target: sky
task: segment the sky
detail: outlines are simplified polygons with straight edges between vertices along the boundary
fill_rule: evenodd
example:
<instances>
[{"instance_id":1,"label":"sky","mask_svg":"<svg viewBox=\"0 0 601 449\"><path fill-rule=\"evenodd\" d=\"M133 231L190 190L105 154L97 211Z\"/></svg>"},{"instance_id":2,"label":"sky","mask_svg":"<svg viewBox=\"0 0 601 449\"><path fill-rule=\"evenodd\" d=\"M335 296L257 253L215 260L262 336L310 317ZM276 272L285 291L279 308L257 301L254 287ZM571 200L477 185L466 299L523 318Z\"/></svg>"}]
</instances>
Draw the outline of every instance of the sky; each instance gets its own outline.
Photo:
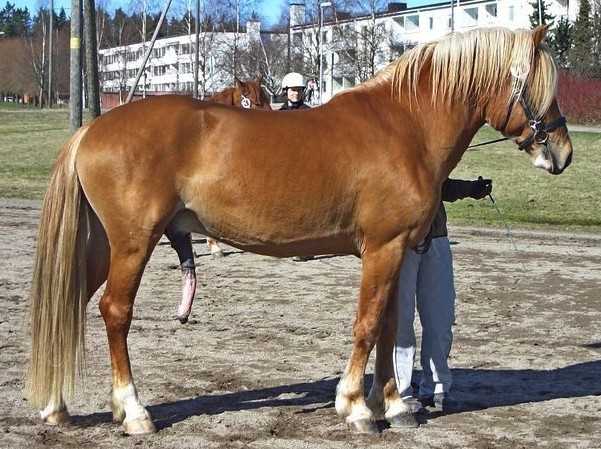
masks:
<instances>
[{"instance_id":1,"label":"sky","mask_svg":"<svg viewBox=\"0 0 601 449\"><path fill-rule=\"evenodd\" d=\"M260 7L258 12L270 25L279 18L282 6L286 4L288 0L260 0ZM48 6L49 0L7 0L9 1L19 7L27 6L30 12L37 10L41 5ZM134 2L131 0L105 0L108 5L109 11L119 7L127 8L129 4ZM54 0L54 6L57 13L63 6L68 15L70 15L70 8L71 0ZM170 9L173 10L175 3L186 3L185 1L179 0L174 0ZM166 0L157 0L156 3L163 5ZM0 0L0 7L4 6L6 0ZM101 3L97 0L96 4Z\"/></svg>"},{"instance_id":2,"label":"sky","mask_svg":"<svg viewBox=\"0 0 601 449\"><path fill-rule=\"evenodd\" d=\"M260 0L260 6L257 11L265 20L267 25L273 24L280 16L283 5L287 4L289 0ZM36 11L41 5L48 6L49 0L8 0L12 3L16 4L17 8L27 6L31 12ZM109 11L119 7L127 8L134 0L104 0L108 5ZM57 13L63 6L69 16L71 0L54 0L54 6ZM405 0L410 7L437 2L439 0ZM174 0L174 3L185 3L185 0ZM2 8L7 0L0 0L0 4ZM164 4L166 0L155 0L159 4ZM174 10L174 4L170 9ZM97 0L97 4L101 2Z\"/></svg>"}]
</instances>

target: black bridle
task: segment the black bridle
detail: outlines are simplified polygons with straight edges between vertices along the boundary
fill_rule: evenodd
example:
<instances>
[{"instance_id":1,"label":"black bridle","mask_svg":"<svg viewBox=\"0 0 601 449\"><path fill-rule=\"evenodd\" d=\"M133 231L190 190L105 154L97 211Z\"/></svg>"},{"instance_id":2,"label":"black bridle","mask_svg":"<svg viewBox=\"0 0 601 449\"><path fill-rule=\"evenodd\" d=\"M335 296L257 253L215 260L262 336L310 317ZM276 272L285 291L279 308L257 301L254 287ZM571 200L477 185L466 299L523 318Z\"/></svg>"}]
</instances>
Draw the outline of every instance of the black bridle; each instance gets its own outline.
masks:
<instances>
[{"instance_id":1,"label":"black bridle","mask_svg":"<svg viewBox=\"0 0 601 449\"><path fill-rule=\"evenodd\" d=\"M545 124L544 120L537 120L529 104L526 87L524 86L523 92L519 96L513 96L509 106L503 126L500 128L504 131L508 125L513 109L517 97L519 102L522 107L527 118L529 127L532 129L532 133L523 141L518 143L519 150L524 150L534 143L544 146L543 150L546 156L548 156L548 134L558 128L566 125L566 118L563 116L558 117L549 124ZM474 145L468 146L468 148L472 148L508 140L511 137L506 137L497 139Z\"/></svg>"},{"instance_id":2,"label":"black bridle","mask_svg":"<svg viewBox=\"0 0 601 449\"><path fill-rule=\"evenodd\" d=\"M528 122L529 127L532 129L532 133L524 140L517 145L520 150L524 150L534 143L542 145L547 149L548 134L558 128L566 125L566 117L560 116L547 125L543 120L537 120L529 106L526 96L526 90L524 90L524 94L520 96L519 101L525 112Z\"/></svg>"}]
</instances>

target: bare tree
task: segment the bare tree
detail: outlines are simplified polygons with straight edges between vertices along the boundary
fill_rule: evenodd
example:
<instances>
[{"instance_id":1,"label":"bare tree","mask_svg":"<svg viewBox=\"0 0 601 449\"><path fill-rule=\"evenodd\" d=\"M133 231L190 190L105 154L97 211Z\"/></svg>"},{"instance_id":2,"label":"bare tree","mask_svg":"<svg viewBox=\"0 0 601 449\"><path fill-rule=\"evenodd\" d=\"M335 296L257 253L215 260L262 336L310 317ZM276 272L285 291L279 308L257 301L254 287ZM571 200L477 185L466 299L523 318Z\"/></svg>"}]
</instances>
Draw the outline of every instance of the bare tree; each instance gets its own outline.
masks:
<instances>
[{"instance_id":1,"label":"bare tree","mask_svg":"<svg viewBox=\"0 0 601 449\"><path fill-rule=\"evenodd\" d=\"M386 4L383 0L351 0L344 3L345 7L360 11L364 14L360 19L342 23L338 19L334 29L334 35L333 40L336 44L336 49L342 65L346 73L353 73L360 82L366 81L374 76L383 63L391 59L386 57L390 42L395 39L391 31L387 29L384 22L376 20L378 13L382 11ZM395 53L400 49L395 46Z\"/></svg>"},{"instance_id":2,"label":"bare tree","mask_svg":"<svg viewBox=\"0 0 601 449\"><path fill-rule=\"evenodd\" d=\"M31 35L28 38L30 50L31 64L35 79L38 86L39 94L39 105L43 108L45 95L46 79L46 71L47 67L46 58L47 52L46 48L48 35L47 18L48 11L40 6L37 14Z\"/></svg>"},{"instance_id":3,"label":"bare tree","mask_svg":"<svg viewBox=\"0 0 601 449\"><path fill-rule=\"evenodd\" d=\"M278 92L280 88L281 80L288 70L287 43L288 38L275 33L263 33L262 35L249 39L245 46L241 49L240 56L240 68L242 76L246 79L261 79L261 83L270 95L275 96Z\"/></svg>"}]
</instances>

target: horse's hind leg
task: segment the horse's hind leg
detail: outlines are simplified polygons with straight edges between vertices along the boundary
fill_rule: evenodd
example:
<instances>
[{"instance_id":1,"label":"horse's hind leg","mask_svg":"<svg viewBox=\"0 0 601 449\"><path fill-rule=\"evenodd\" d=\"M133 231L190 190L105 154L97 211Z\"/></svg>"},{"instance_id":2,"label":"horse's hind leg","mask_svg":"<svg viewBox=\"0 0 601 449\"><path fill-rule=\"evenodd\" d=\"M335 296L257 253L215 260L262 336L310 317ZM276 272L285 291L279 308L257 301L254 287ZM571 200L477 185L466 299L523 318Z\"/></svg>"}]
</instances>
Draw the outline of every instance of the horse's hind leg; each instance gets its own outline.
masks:
<instances>
[{"instance_id":1,"label":"horse's hind leg","mask_svg":"<svg viewBox=\"0 0 601 449\"><path fill-rule=\"evenodd\" d=\"M137 228L135 232L127 232L122 239L111 240L111 249L110 266L106 288L99 305L106 326L109 344L113 376L112 403L113 417L115 421L122 421L124 429L127 434L153 433L155 429L150 416L139 400L132 376L127 345L127 339L132 317L134 300L147 261L161 234L152 234Z\"/></svg>"},{"instance_id":2,"label":"horse's hind leg","mask_svg":"<svg viewBox=\"0 0 601 449\"><path fill-rule=\"evenodd\" d=\"M339 415L345 416L347 421L355 431L363 433L373 433L378 431L374 421L374 414L366 405L364 395L364 374L369 355L380 335L386 308L395 289L405 244L404 236L400 236L388 243L370 248L370 242L365 243L366 249L362 257L363 267L359 301L353 332L354 339L352 353L344 373L337 387L336 402L336 409ZM386 358L381 358L381 364Z\"/></svg>"},{"instance_id":3,"label":"horse's hind leg","mask_svg":"<svg viewBox=\"0 0 601 449\"><path fill-rule=\"evenodd\" d=\"M222 248L219 246L216 240L209 237L207 237L207 245L212 257L215 258L223 257L224 255Z\"/></svg>"},{"instance_id":4,"label":"horse's hind leg","mask_svg":"<svg viewBox=\"0 0 601 449\"><path fill-rule=\"evenodd\" d=\"M194 255L190 233L181 230L177 228L176 224L173 222L166 227L165 234L170 242L172 247L176 250L180 262L180 266L182 274L182 298L176 314L179 321L183 323L187 322L194 299L196 287L196 279Z\"/></svg>"}]
</instances>

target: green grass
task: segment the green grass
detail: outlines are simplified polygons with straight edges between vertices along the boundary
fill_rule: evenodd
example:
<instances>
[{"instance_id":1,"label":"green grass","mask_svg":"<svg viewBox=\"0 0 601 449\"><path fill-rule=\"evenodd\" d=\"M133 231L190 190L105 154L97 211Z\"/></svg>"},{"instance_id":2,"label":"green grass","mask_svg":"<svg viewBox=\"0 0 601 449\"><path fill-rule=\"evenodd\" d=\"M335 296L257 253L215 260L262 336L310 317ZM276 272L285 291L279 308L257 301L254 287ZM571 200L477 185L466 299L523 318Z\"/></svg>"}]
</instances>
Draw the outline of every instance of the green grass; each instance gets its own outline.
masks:
<instances>
[{"instance_id":1,"label":"green grass","mask_svg":"<svg viewBox=\"0 0 601 449\"><path fill-rule=\"evenodd\" d=\"M571 133L574 146L573 164L561 176L553 176L533 167L528 157L512 143L500 143L468 151L451 176L460 179L474 179L480 175L493 179L493 193L507 223L524 227L544 225L562 229L576 229L600 232L601 226L601 134L585 133ZM51 168L59 149L69 138L67 110L42 111L11 106L0 106L0 197L41 199L45 190ZM447 205L449 221L454 224L478 225L483 224L502 226L503 222L489 200L474 201L468 199ZM474 143L498 137L498 133L488 127L479 132Z\"/></svg>"},{"instance_id":2,"label":"green grass","mask_svg":"<svg viewBox=\"0 0 601 449\"><path fill-rule=\"evenodd\" d=\"M25 198L41 198L46 188L51 168L59 149L69 139L68 120L68 110L41 110L30 108L17 108L13 105L3 105L0 109L0 197Z\"/></svg>"},{"instance_id":3,"label":"green grass","mask_svg":"<svg viewBox=\"0 0 601 449\"><path fill-rule=\"evenodd\" d=\"M510 142L504 142L471 150L466 153L451 177L462 179L475 179L478 175L493 179L493 194L504 217L510 223L528 227L544 224L567 230L585 228L591 231L601 231L601 134L591 133L571 133L574 152L572 164L563 174L557 176L551 175L542 170L534 168L528 156L518 150L516 145ZM460 224L486 224L502 226L503 221L488 199L477 201L467 199L450 204L447 208L450 222ZM489 128L483 128L476 137L474 143L498 137L498 133Z\"/></svg>"}]
</instances>

